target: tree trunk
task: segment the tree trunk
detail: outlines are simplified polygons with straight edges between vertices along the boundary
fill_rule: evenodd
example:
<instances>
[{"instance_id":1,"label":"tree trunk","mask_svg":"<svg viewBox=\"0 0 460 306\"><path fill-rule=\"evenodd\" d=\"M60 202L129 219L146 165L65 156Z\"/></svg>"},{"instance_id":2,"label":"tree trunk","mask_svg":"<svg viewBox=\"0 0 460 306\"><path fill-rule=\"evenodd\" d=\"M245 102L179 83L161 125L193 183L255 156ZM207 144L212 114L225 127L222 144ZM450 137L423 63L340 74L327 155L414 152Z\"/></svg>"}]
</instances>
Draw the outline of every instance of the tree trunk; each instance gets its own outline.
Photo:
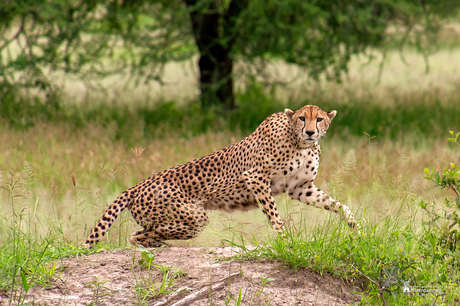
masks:
<instances>
[{"instance_id":1,"label":"tree trunk","mask_svg":"<svg viewBox=\"0 0 460 306\"><path fill-rule=\"evenodd\" d=\"M233 92L233 83L232 76L233 60L231 52L235 40L236 34L235 22L242 9L247 7L247 2L241 2L234 1L230 2L228 10L223 14L218 12L216 3L213 1L202 3L195 0L185 0L186 5L190 10L191 23L194 37L200 52L199 66L200 74L201 103L203 108L215 105L223 105L227 109L232 109L236 107ZM202 4L205 7L197 7Z\"/></svg>"}]
</instances>

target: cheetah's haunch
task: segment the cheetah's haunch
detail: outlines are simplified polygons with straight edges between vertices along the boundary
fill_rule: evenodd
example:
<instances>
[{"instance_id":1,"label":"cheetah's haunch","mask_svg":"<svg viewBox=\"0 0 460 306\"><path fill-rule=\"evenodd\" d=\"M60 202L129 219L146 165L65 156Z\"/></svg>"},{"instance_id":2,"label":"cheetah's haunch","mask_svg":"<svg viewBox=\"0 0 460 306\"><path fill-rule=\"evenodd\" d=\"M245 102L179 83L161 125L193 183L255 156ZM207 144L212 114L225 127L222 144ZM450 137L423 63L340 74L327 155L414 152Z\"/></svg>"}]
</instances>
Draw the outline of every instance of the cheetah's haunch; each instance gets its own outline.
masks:
<instances>
[{"instance_id":1,"label":"cheetah's haunch","mask_svg":"<svg viewBox=\"0 0 460 306\"><path fill-rule=\"evenodd\" d=\"M140 244L146 247L156 247L162 245L164 240L186 240L197 236L209 222L205 211L218 209L227 211L256 209L260 207L276 231L282 231L283 226L273 197L287 191L290 197L303 203L338 213L353 228L359 227L349 207L334 200L315 186L313 182L317 174L321 152L318 140L325 134L337 111L324 112L317 106L308 105L295 112L289 109L282 113L276 113L265 119L253 133L239 142L203 157L163 171L152 176L124 192L111 204L92 230L84 245L88 246L98 242L105 234L123 209L128 208L136 222L144 229L133 233L130 242L134 245Z\"/></svg>"}]
</instances>

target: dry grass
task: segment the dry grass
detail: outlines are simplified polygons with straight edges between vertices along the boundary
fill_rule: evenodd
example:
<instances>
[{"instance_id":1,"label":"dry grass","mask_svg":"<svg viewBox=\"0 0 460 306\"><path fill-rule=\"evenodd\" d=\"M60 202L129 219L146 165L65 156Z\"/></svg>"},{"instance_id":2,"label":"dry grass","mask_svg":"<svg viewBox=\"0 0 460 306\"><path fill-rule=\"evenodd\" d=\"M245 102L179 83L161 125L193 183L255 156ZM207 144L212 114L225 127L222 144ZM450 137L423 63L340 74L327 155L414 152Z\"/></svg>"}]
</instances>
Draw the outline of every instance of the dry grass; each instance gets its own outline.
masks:
<instances>
[{"instance_id":1,"label":"dry grass","mask_svg":"<svg viewBox=\"0 0 460 306\"><path fill-rule=\"evenodd\" d=\"M146 148L138 159L132 149L122 142L111 142L108 131L99 127L89 127L76 131L67 129L65 125L58 128L46 125L41 125L24 132L13 130L6 130L0 134L0 143L3 153L1 158L3 181L9 177L9 172L20 173L26 161L34 173L34 183L28 187L30 194L27 199L22 200L22 206L32 210L37 202L37 210L42 219L32 221L37 232L45 232L50 229L49 223L62 229L64 236L73 241L83 242L85 233L100 216L110 202L124 190L159 171L201 156L233 143L243 137L228 132L208 133L188 140L172 138L152 141L138 146ZM383 140L371 145L370 152L366 137L352 137L344 140L338 137L322 140L323 154L319 173L316 184L356 211L366 210L366 216L374 220L398 210L398 203L412 204L410 198L424 197L430 199L439 197L433 188L422 179L424 166L439 168L451 162L460 163L459 156L447 146L445 139L421 141L417 148L406 145L402 141L396 142ZM190 242L178 242L178 244L207 245L219 245L222 229L230 226L233 230L223 235L229 239L240 232L255 234L258 239L263 239L270 230L261 211L229 214L220 212L211 212L211 226L198 238ZM290 213L300 215L309 223L320 222L330 214L288 201L285 195L277 199L283 216L287 218ZM122 233L120 242L124 245L128 235L138 227L134 222L122 223L130 217L125 212L110 233L110 239L117 241ZM11 214L6 191L1 193L2 215L7 216ZM72 175L75 175L76 187L72 181Z\"/></svg>"}]
</instances>

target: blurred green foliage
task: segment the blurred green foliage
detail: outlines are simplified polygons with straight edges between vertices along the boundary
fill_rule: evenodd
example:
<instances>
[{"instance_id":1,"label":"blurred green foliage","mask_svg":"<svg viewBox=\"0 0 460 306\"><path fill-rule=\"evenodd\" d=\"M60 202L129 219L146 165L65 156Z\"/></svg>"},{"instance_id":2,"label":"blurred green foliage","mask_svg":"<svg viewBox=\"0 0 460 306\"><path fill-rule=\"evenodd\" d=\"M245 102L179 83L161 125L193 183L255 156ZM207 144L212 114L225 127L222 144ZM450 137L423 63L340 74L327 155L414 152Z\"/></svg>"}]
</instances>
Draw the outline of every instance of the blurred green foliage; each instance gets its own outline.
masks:
<instances>
[{"instance_id":1,"label":"blurred green foliage","mask_svg":"<svg viewBox=\"0 0 460 306\"><path fill-rule=\"evenodd\" d=\"M193 1L167 0L48 0L9 0L0 2L0 87L0 96L4 96L7 87L37 88L47 93L47 99L52 99L53 88L57 83L52 77L54 72L72 73L90 84L106 76L127 72L135 83L154 81L162 82L165 63L186 60L198 54L214 64L209 64L206 72L200 63L201 75L205 72L212 76L207 79L201 79L201 90L206 86L216 91L226 86L231 88L223 92L233 96L230 79L234 78L231 67L226 67L226 62L236 60L249 64L244 75L256 75L271 83L287 83L267 68L267 61L278 58L303 67L315 79L324 72L330 80L340 81L353 54L363 53L372 58L372 50L393 44L398 46L413 45L426 57L432 51L438 32L446 17L458 15L458 5L455 1L443 0L414 1L410 0L354 0L314 1L288 0L251 1L235 0L218 1L204 0ZM214 49L228 51L228 56L219 59ZM194 22L200 23L191 30ZM219 73L225 68L225 73Z\"/></svg>"},{"instance_id":2,"label":"blurred green foliage","mask_svg":"<svg viewBox=\"0 0 460 306\"><path fill-rule=\"evenodd\" d=\"M148 104L134 101L129 105L123 104L108 104L103 101L81 104L63 104L58 94L47 103L34 99L24 99L19 96L4 99L0 105L0 121L13 128L25 129L41 122L70 125L76 128L93 124L113 130L113 140L121 139L130 144L143 139L167 137L172 134L186 138L210 131L229 130L248 134L255 130L264 119L271 114L283 111L286 106L264 90L263 86L255 82L236 95L238 108L231 111L224 111L223 107L217 106L205 110L201 109L199 101L184 104L173 101L153 103ZM364 132L380 138L398 139L407 136L408 140L419 140L423 138L435 138L456 126L460 117L460 99L453 94L442 105L435 96L429 96L430 92L421 92L419 96L407 95L397 98L393 105L383 105L373 101L374 97L353 96L353 93L348 93L347 102L341 103L329 97L314 97L289 101L288 108L297 109L307 104L317 105L326 110L336 109L338 113L328 134L343 136L353 135L361 137Z\"/></svg>"}]
</instances>

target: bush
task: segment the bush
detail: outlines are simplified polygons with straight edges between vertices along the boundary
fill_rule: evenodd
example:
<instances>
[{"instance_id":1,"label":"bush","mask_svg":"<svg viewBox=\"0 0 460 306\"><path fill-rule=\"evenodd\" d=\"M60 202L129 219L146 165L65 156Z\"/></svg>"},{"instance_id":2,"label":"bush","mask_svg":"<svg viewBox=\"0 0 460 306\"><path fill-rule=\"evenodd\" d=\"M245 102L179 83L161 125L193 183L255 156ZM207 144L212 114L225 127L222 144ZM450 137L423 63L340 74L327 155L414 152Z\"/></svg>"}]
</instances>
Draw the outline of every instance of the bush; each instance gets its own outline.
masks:
<instances>
[{"instance_id":1,"label":"bush","mask_svg":"<svg viewBox=\"0 0 460 306\"><path fill-rule=\"evenodd\" d=\"M439 204L433 203L429 205L422 200L419 204L429 215L432 220L424 223L424 238L428 241L437 240L437 243L441 248L453 251L457 250L457 244L460 240L460 233L459 229L460 223L460 168L451 162L450 168L445 168L441 174L439 171L425 169L426 176L424 178L434 183L437 188L452 190L456 197L454 201L446 197L443 203ZM454 138L449 138L448 140L460 145L459 139L460 133L459 131ZM453 130L449 133L454 136Z\"/></svg>"}]
</instances>

